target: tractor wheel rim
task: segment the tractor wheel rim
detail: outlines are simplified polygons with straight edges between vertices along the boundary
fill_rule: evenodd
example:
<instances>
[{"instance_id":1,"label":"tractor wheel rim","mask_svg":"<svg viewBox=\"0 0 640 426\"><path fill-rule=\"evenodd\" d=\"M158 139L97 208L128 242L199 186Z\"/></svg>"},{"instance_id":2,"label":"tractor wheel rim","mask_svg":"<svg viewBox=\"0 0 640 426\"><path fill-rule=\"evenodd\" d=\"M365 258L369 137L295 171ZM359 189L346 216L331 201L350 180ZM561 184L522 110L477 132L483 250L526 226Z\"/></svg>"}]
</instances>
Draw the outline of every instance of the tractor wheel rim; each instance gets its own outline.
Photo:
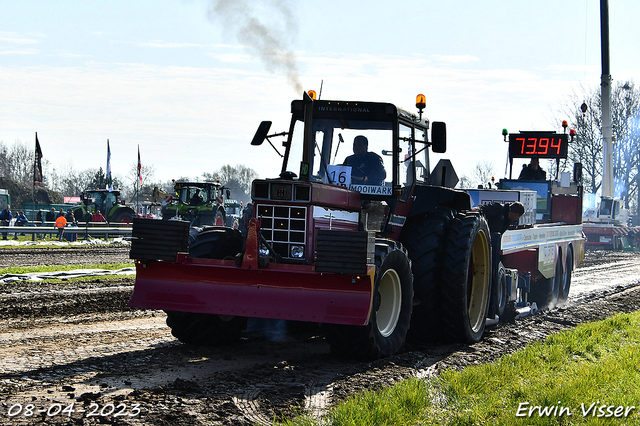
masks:
<instances>
[{"instance_id":1,"label":"tractor wheel rim","mask_svg":"<svg viewBox=\"0 0 640 426\"><path fill-rule=\"evenodd\" d=\"M483 232L479 232L473 243L471 255L471 261L473 265L470 275L468 283L470 287L469 292L468 316L471 329L475 332L480 330L485 320L486 307L488 300L488 292L486 287L489 277L489 270L490 266L489 262L489 241L487 235Z\"/></svg>"},{"instance_id":2,"label":"tractor wheel rim","mask_svg":"<svg viewBox=\"0 0 640 426\"><path fill-rule=\"evenodd\" d=\"M377 326L379 331L382 336L387 337L393 333L397 325L401 309L402 296L401 281L397 272L392 269L388 269L383 275L380 280L378 290L380 298L380 306L376 312Z\"/></svg>"}]
</instances>

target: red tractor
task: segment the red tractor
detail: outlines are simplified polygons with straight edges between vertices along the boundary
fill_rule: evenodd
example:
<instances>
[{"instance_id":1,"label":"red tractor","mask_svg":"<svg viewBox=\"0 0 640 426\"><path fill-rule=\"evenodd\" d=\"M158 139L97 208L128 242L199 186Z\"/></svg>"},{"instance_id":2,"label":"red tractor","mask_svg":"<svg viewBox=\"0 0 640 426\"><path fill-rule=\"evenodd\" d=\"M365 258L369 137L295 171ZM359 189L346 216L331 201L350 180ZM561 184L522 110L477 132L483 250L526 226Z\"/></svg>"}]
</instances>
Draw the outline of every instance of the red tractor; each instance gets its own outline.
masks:
<instances>
[{"instance_id":1,"label":"red tractor","mask_svg":"<svg viewBox=\"0 0 640 426\"><path fill-rule=\"evenodd\" d=\"M130 306L165 310L173 335L185 343L215 344L239 338L249 318L267 318L320 323L333 352L346 356L369 359L396 354L408 338L420 341L436 339L454 342L476 342L481 339L490 305L492 259L491 236L485 217L472 209L469 193L453 189L458 180L449 160L442 160L431 172L428 150L443 154L446 149L446 124L423 119L424 96L418 96L418 115L386 103L314 100L305 93L303 99L291 102L292 119L287 132L269 135L270 122L262 122L251 144L260 146L264 140L285 136L282 168L277 178L255 180L252 185L253 216L245 233L226 227L203 227L189 242L189 222L134 219L131 258L136 259L137 275Z\"/></svg>"}]
</instances>

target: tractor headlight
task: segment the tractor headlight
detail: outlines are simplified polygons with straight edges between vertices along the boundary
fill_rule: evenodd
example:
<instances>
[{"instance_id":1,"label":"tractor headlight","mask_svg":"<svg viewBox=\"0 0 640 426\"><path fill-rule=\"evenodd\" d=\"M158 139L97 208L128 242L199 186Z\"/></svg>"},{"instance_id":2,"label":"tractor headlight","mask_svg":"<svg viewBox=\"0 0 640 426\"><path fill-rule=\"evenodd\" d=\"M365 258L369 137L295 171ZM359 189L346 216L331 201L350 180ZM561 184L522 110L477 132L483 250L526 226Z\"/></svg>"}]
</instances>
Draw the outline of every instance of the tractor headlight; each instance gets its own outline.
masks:
<instances>
[{"instance_id":1,"label":"tractor headlight","mask_svg":"<svg viewBox=\"0 0 640 426\"><path fill-rule=\"evenodd\" d=\"M263 244L261 244L259 250L259 255L261 255L265 256L269 255L269 249Z\"/></svg>"},{"instance_id":2,"label":"tractor headlight","mask_svg":"<svg viewBox=\"0 0 640 426\"><path fill-rule=\"evenodd\" d=\"M304 246L297 245L293 245L292 247L291 245L291 257L294 258L300 259L304 257Z\"/></svg>"}]
</instances>

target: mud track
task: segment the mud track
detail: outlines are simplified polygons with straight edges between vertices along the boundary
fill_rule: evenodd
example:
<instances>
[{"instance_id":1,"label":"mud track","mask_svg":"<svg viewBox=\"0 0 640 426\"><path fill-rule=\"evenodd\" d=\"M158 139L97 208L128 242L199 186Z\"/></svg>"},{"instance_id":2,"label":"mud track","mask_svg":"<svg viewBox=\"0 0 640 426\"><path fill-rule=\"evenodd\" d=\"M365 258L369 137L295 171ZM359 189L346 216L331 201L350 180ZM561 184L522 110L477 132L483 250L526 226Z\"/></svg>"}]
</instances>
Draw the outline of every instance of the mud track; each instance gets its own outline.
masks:
<instances>
[{"instance_id":1,"label":"mud track","mask_svg":"<svg viewBox=\"0 0 640 426\"><path fill-rule=\"evenodd\" d=\"M178 425L211 424L228 425L271 424L273 419L289 418L302 412L319 417L334 404L360 391L381 388L408 377L429 377L446 368L457 368L492 361L529 343L584 322L605 318L617 312L633 312L640 307L640 254L593 251L574 273L572 295L565 306L488 329L482 342L472 345L407 347L403 353L391 358L368 363L348 361L333 356L316 328L290 326L286 332L277 321L269 323L272 333L249 332L235 345L217 348L192 347L176 342L165 325L163 312L128 309L126 304L133 287L133 278L77 284L11 283L0 290L0 416L3 424L131 424ZM36 248L24 258L31 262L77 264L88 256L78 251L39 253ZM113 248L97 255L105 263L127 261L128 250ZM14 262L17 256L6 259L6 250L0 253L0 265Z\"/></svg>"}]
</instances>

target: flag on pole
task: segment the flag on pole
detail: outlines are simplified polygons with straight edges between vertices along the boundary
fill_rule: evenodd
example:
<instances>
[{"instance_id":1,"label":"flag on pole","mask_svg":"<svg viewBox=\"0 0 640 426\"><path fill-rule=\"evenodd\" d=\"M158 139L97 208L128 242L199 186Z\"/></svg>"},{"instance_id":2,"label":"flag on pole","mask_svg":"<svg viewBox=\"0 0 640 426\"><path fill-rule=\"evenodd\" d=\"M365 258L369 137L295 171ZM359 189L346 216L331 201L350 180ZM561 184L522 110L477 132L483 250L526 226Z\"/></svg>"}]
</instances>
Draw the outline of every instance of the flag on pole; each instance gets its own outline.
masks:
<instances>
[{"instance_id":1,"label":"flag on pole","mask_svg":"<svg viewBox=\"0 0 640 426\"><path fill-rule=\"evenodd\" d=\"M107 140L107 156L106 177L106 190L110 191L110 193L113 189L113 186L111 168L110 159L111 155L110 151L109 140Z\"/></svg>"},{"instance_id":2,"label":"flag on pole","mask_svg":"<svg viewBox=\"0 0 640 426\"><path fill-rule=\"evenodd\" d=\"M35 150L34 173L34 183L42 183L43 179L42 162L41 164L42 154L36 131L36 135L35 139L36 143Z\"/></svg>"},{"instance_id":3,"label":"flag on pole","mask_svg":"<svg viewBox=\"0 0 640 426\"><path fill-rule=\"evenodd\" d=\"M138 180L140 185L142 184L141 165L141 163L139 146L138 144L138 164L137 168L138 172Z\"/></svg>"}]
</instances>

